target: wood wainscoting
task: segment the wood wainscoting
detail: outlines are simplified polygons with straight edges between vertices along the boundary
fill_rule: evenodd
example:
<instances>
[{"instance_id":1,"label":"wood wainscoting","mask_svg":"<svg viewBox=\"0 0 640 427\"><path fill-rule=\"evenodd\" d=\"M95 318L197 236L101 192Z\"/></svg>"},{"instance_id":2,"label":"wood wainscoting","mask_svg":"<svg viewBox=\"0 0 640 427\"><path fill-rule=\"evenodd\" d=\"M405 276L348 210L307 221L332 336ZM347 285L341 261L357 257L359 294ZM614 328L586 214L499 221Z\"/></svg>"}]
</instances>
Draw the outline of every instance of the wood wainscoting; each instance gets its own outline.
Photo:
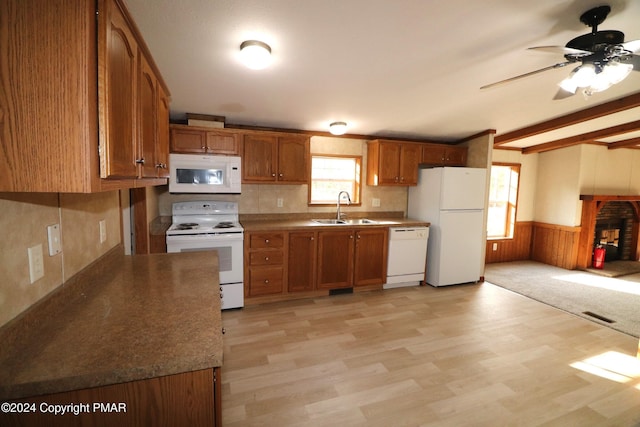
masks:
<instances>
[{"instance_id":1,"label":"wood wainscoting","mask_svg":"<svg viewBox=\"0 0 640 427\"><path fill-rule=\"evenodd\" d=\"M533 228L533 222L529 221L523 222L515 222L514 237L510 239L492 239L486 241L486 254L485 263L507 262L510 261L529 260L531 257L531 251Z\"/></svg>"},{"instance_id":2,"label":"wood wainscoting","mask_svg":"<svg viewBox=\"0 0 640 427\"><path fill-rule=\"evenodd\" d=\"M533 225L533 231L531 257L532 260L559 267L572 270L577 267L578 250L580 238L581 227L566 226L534 222Z\"/></svg>"},{"instance_id":3,"label":"wood wainscoting","mask_svg":"<svg viewBox=\"0 0 640 427\"><path fill-rule=\"evenodd\" d=\"M532 260L567 269L573 269L577 268L578 249L581 227L572 227L529 221L515 223L514 235L513 239L495 239L486 241L486 251L485 264L491 263L524 260Z\"/></svg>"}]
</instances>

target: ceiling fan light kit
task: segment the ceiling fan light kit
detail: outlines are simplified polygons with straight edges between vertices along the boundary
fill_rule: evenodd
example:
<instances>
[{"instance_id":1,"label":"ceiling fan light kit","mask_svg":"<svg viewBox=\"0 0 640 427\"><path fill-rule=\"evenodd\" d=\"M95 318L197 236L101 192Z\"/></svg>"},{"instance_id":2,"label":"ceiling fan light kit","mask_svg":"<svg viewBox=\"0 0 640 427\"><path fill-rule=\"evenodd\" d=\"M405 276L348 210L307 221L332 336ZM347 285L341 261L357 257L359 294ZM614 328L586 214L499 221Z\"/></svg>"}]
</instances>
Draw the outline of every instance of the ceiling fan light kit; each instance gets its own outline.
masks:
<instances>
[{"instance_id":1,"label":"ceiling fan light kit","mask_svg":"<svg viewBox=\"0 0 640 427\"><path fill-rule=\"evenodd\" d=\"M589 96L597 92L601 92L622 81L634 70L640 71L637 65L634 69L634 64L640 64L640 55L635 55L640 49L640 40L624 42L624 33L616 30L610 30L598 31L597 27L604 21L611 9L607 4L588 10L580 16L580 21L592 29L591 33L579 36L568 42L564 47L558 46L543 46L528 48L535 50L560 53L564 55L566 61L481 87L484 89L546 71L551 69L560 68L575 62L582 63L571 72L569 76L559 83L561 89L571 94L575 94L578 88L582 88L585 96ZM553 99L562 99L562 97L557 97Z\"/></svg>"}]
</instances>

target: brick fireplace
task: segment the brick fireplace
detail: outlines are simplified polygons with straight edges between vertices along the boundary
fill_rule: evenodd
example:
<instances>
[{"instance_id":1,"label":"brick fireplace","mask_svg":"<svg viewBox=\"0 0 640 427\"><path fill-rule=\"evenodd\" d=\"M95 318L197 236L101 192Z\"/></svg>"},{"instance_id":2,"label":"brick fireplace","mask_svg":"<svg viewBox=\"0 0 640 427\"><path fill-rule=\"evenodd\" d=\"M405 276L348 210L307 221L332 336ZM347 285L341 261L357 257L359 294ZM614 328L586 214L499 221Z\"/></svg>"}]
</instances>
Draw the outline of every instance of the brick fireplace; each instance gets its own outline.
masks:
<instances>
[{"instance_id":1,"label":"brick fireplace","mask_svg":"<svg viewBox=\"0 0 640 427\"><path fill-rule=\"evenodd\" d=\"M594 247L599 244L606 248L607 254L605 261L622 260L638 260L640 256L639 240L640 220L640 196L580 195L583 204L580 237L578 251L577 268L590 268L592 261L592 252Z\"/></svg>"}]
</instances>

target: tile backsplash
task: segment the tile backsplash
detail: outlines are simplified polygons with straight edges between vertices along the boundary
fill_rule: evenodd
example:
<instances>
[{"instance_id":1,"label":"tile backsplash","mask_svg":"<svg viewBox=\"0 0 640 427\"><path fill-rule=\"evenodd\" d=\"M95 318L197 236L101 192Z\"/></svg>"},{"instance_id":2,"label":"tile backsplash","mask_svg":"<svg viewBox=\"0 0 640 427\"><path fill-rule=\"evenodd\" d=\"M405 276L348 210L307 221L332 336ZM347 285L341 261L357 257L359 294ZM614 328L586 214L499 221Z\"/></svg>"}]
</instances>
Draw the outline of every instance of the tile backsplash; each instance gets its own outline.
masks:
<instances>
[{"instance_id":1,"label":"tile backsplash","mask_svg":"<svg viewBox=\"0 0 640 427\"><path fill-rule=\"evenodd\" d=\"M0 326L6 323L62 284L79 271L103 255L121 242L121 230L119 195L117 191L92 194L33 193L0 193L0 229L5 230L5 235L0 244L0 275L3 279L0 283ZM28 253L28 248L42 244L44 271L44 276L30 284ZM62 252L50 257L48 249L47 226L60 223ZM106 241L100 242L100 221L105 221Z\"/></svg>"}]
</instances>

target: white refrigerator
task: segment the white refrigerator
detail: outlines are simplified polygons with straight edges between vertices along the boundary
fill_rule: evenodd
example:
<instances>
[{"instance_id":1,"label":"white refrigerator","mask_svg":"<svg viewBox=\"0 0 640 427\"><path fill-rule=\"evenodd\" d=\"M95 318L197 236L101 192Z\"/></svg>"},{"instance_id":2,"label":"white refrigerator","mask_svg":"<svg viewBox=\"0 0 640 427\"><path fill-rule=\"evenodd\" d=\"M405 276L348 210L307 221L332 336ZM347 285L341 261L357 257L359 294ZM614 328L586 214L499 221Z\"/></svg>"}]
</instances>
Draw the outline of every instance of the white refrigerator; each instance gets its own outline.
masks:
<instances>
[{"instance_id":1,"label":"white refrigerator","mask_svg":"<svg viewBox=\"0 0 640 427\"><path fill-rule=\"evenodd\" d=\"M486 195L486 169L478 168L440 167L419 170L418 185L409 189L408 202L408 217L431 222L427 253L426 282L435 287L480 281L485 225L484 214Z\"/></svg>"}]
</instances>

